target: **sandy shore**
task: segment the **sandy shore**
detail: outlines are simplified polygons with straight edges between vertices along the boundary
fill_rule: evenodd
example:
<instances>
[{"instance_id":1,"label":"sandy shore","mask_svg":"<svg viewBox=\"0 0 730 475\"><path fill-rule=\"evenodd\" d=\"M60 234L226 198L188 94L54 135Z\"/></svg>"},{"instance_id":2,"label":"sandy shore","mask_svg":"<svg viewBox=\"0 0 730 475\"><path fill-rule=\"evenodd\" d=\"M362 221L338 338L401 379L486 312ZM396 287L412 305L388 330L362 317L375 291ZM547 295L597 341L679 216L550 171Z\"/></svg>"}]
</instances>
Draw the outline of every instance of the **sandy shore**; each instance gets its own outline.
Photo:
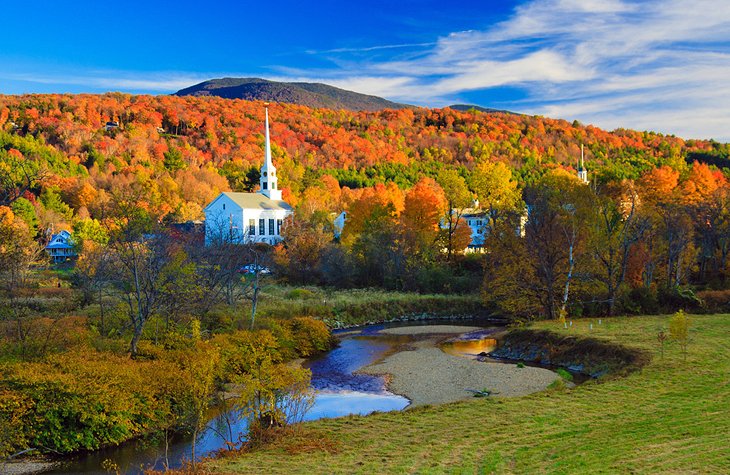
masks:
<instances>
[{"instance_id":1,"label":"sandy shore","mask_svg":"<svg viewBox=\"0 0 730 475\"><path fill-rule=\"evenodd\" d=\"M40 474L53 468L55 464L51 462L28 460L24 461L16 461L4 463L0 462L0 473L7 475L23 475Z\"/></svg>"},{"instance_id":2,"label":"sandy shore","mask_svg":"<svg viewBox=\"0 0 730 475\"><path fill-rule=\"evenodd\" d=\"M388 387L391 392L405 396L412 401L412 406L452 402L472 398L474 394L467 390L491 390L496 397L508 397L521 396L546 389L551 383L560 378L557 374L547 369L531 367L520 368L512 364L481 362L467 358L449 355L436 346L440 339L435 337L413 342L407 349L388 356L384 360L361 369L361 373L390 375ZM381 331L390 333L420 335L435 332L432 325L429 332L422 327L402 327ZM438 333L464 333L475 329L471 327L452 327L455 331L449 332L439 327Z\"/></svg>"}]
</instances>

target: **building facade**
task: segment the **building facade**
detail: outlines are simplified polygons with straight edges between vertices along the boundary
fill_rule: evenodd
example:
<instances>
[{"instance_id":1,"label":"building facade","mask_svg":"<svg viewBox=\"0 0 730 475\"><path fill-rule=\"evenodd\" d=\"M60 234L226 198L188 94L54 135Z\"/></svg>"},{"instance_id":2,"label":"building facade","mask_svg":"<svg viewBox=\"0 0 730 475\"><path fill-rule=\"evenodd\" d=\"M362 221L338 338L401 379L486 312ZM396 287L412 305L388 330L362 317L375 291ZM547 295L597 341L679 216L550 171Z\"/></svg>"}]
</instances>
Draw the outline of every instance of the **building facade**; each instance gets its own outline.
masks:
<instances>
[{"instance_id":1,"label":"building facade","mask_svg":"<svg viewBox=\"0 0 730 475\"><path fill-rule=\"evenodd\" d=\"M205 241L207 246L216 242L251 243L265 243L273 245L281 241L281 229L284 219L292 213L292 207L282 200L282 195L278 185L277 171L272 162L269 130L268 109L266 109L265 130L265 160L261 169L260 190L254 193L230 192L223 192L205 208Z\"/></svg>"},{"instance_id":2,"label":"building facade","mask_svg":"<svg viewBox=\"0 0 730 475\"><path fill-rule=\"evenodd\" d=\"M76 253L74 249L74 244L70 232L63 230L58 233L53 235L45 249L53 263L61 263L66 261L69 259L76 257Z\"/></svg>"}]
</instances>

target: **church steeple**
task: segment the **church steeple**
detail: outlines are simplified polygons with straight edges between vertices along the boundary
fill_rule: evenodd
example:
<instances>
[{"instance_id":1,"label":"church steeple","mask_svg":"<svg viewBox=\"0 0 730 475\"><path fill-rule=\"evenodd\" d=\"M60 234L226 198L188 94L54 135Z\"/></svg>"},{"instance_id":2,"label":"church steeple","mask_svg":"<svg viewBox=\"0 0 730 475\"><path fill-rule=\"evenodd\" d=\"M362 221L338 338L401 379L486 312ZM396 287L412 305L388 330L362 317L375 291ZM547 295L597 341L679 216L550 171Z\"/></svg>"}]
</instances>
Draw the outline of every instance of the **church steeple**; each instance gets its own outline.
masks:
<instances>
[{"instance_id":1,"label":"church steeple","mask_svg":"<svg viewBox=\"0 0 730 475\"><path fill-rule=\"evenodd\" d=\"M265 160L260 172L260 193L261 193L273 200L282 200L281 192L278 188L276 172L276 169L273 164L271 156L270 136L269 131L268 103L265 103Z\"/></svg>"},{"instance_id":2,"label":"church steeple","mask_svg":"<svg viewBox=\"0 0 730 475\"><path fill-rule=\"evenodd\" d=\"M584 183L589 183L587 172L587 171L584 166L584 147L582 143L581 145L581 153L580 162L578 168L578 178Z\"/></svg>"}]
</instances>

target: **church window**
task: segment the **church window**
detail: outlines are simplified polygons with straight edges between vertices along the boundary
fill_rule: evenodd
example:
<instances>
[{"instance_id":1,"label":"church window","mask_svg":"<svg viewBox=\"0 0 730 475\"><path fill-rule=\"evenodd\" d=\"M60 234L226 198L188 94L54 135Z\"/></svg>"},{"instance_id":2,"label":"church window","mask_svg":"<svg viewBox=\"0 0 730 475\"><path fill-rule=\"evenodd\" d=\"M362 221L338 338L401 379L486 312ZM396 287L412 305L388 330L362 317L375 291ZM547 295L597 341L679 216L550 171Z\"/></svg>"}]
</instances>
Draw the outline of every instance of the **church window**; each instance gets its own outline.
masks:
<instances>
[{"instance_id":1,"label":"church window","mask_svg":"<svg viewBox=\"0 0 730 475\"><path fill-rule=\"evenodd\" d=\"M263 189L266 190L267 188L267 182L263 182Z\"/></svg>"},{"instance_id":2,"label":"church window","mask_svg":"<svg viewBox=\"0 0 730 475\"><path fill-rule=\"evenodd\" d=\"M267 172L265 172L263 174L265 178L267 176Z\"/></svg>"},{"instance_id":3,"label":"church window","mask_svg":"<svg viewBox=\"0 0 730 475\"><path fill-rule=\"evenodd\" d=\"M249 219L249 231L248 229L249 235L255 235L255 227L256 229L255 219Z\"/></svg>"},{"instance_id":4,"label":"church window","mask_svg":"<svg viewBox=\"0 0 730 475\"><path fill-rule=\"evenodd\" d=\"M276 189L276 182L272 182L271 189L273 189L271 190Z\"/></svg>"},{"instance_id":5,"label":"church window","mask_svg":"<svg viewBox=\"0 0 730 475\"><path fill-rule=\"evenodd\" d=\"M269 235L275 235L275 220L273 219L269 219Z\"/></svg>"},{"instance_id":6,"label":"church window","mask_svg":"<svg viewBox=\"0 0 730 475\"><path fill-rule=\"evenodd\" d=\"M265 235L265 219L259 219L259 235Z\"/></svg>"}]
</instances>

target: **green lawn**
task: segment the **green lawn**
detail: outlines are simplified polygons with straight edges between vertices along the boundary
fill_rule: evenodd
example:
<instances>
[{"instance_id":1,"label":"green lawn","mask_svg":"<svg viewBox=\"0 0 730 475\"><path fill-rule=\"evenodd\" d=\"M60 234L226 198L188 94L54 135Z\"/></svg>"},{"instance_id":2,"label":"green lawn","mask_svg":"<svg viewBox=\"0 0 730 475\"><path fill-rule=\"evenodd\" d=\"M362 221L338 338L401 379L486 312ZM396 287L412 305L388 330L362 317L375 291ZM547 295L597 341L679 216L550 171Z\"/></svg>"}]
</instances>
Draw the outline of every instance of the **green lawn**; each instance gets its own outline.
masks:
<instances>
[{"instance_id":1,"label":"green lawn","mask_svg":"<svg viewBox=\"0 0 730 475\"><path fill-rule=\"evenodd\" d=\"M316 421L303 426L301 434L320 442L308 451L300 441L297 448L285 439L264 450L210 463L207 467L219 473L539 473L730 473L730 315L692 316L691 340L685 362L677 344L667 344L664 359L660 355L656 335L658 330L668 325L668 317L636 317L605 320L599 327L596 320L577 321L568 331L554 323L544 321L534 327L595 336L650 350L654 356L652 362L642 370L626 377L585 384L570 390L554 390L514 399L484 398L467 402L394 413ZM318 450L317 446L335 446L335 451Z\"/></svg>"}]
</instances>

